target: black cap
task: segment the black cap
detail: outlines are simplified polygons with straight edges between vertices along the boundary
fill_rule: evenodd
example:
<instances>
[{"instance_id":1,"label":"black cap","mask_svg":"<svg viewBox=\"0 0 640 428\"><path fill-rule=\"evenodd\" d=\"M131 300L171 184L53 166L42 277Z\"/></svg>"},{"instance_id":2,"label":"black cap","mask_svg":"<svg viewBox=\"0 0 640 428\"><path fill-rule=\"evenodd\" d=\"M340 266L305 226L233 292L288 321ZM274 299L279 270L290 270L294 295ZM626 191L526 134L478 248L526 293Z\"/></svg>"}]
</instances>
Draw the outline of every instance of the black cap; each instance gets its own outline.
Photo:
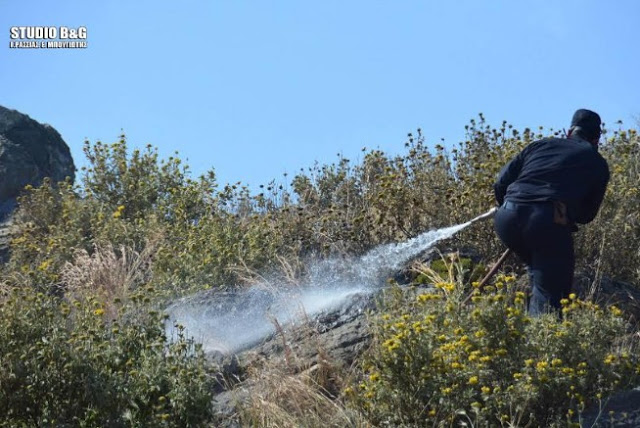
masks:
<instances>
[{"instance_id":1,"label":"black cap","mask_svg":"<svg viewBox=\"0 0 640 428\"><path fill-rule=\"evenodd\" d=\"M581 133L586 137L592 139L600 136L601 132L601 120L599 115L591 110L583 109L578 109L574 114L571 123L571 128L575 129L577 132Z\"/></svg>"}]
</instances>

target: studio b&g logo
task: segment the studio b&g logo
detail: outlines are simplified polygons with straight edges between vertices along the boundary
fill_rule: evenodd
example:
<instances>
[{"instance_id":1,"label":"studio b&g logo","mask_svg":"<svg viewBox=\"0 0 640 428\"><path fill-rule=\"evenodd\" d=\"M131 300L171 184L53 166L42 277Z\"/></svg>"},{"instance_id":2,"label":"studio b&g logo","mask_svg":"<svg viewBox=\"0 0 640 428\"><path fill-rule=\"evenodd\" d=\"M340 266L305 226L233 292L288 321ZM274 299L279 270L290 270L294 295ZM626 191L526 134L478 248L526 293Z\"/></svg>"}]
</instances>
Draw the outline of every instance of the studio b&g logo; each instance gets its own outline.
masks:
<instances>
[{"instance_id":1,"label":"studio b&g logo","mask_svg":"<svg viewBox=\"0 0 640 428\"><path fill-rule=\"evenodd\" d=\"M9 47L13 49L82 49L87 48L87 28L83 26L76 27L58 26L14 26L9 29L10 42Z\"/></svg>"}]
</instances>

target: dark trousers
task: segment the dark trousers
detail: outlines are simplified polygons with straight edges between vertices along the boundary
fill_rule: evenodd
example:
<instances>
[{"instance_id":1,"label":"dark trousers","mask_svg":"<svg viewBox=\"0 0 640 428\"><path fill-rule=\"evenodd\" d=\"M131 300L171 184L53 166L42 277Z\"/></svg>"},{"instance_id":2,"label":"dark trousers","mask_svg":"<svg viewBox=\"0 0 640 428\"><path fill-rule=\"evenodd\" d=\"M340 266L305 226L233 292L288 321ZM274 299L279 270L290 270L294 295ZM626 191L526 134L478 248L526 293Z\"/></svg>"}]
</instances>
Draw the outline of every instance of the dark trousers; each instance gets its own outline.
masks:
<instances>
[{"instance_id":1,"label":"dark trousers","mask_svg":"<svg viewBox=\"0 0 640 428\"><path fill-rule=\"evenodd\" d=\"M495 230L502 241L525 262L528 268L532 290L532 295L529 302L529 313L534 316L547 312L553 308L560 309L560 299L568 297L571 291L574 269L574 251L571 231L569 227L553 223L553 203L517 203L506 201L497 211L494 218Z\"/></svg>"}]
</instances>

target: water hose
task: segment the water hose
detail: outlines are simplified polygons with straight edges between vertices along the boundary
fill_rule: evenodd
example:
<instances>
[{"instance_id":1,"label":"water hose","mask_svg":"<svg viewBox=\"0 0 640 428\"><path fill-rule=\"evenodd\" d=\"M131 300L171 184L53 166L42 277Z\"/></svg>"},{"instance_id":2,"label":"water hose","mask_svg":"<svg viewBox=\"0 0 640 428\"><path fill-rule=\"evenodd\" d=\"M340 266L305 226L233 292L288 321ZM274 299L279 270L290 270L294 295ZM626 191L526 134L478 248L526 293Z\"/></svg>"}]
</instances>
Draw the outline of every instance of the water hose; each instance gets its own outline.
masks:
<instances>
[{"instance_id":1,"label":"water hose","mask_svg":"<svg viewBox=\"0 0 640 428\"><path fill-rule=\"evenodd\" d=\"M504 262L511 252L511 250L507 249L484 277L479 283L479 287L484 286L495 274L499 268ZM471 220L472 223L478 220L482 220L493 217L497 210L496 206L487 212Z\"/></svg>"},{"instance_id":2,"label":"water hose","mask_svg":"<svg viewBox=\"0 0 640 428\"><path fill-rule=\"evenodd\" d=\"M500 267L511 253L511 249L507 249L496 262L482 279L479 283L479 287L484 286L496 273ZM498 209L494 207L486 213L479 216L472 220L472 222L483 219L489 218L494 216L497 210ZM469 295L464 301L465 304L470 297Z\"/></svg>"},{"instance_id":3,"label":"water hose","mask_svg":"<svg viewBox=\"0 0 640 428\"><path fill-rule=\"evenodd\" d=\"M479 283L479 287L484 286L495 274L499 268L504 262L511 252L511 250L507 249L484 277ZM481 219L489 218L494 216L498 209L494 207L486 213L481 215L477 217L473 221Z\"/></svg>"}]
</instances>

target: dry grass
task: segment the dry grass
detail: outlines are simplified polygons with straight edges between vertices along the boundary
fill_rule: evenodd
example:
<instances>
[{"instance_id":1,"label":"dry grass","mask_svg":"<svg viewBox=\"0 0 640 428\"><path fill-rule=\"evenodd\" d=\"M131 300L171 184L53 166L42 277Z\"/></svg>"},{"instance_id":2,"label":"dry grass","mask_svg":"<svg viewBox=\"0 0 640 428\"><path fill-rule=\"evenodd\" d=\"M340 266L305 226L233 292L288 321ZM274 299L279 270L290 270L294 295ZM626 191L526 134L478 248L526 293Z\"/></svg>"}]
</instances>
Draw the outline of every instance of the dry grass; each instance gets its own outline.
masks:
<instances>
[{"instance_id":1,"label":"dry grass","mask_svg":"<svg viewBox=\"0 0 640 428\"><path fill-rule=\"evenodd\" d=\"M287 258L280 255L276 255L277 264L271 270L268 275L264 275L256 269L249 267L242 258L238 260L239 265L228 268L238 279L239 283L249 287L258 287L267 289L273 291L281 290L283 286L296 287L300 284L300 280L304 274L304 263L299 257L291 256Z\"/></svg>"},{"instance_id":2,"label":"dry grass","mask_svg":"<svg viewBox=\"0 0 640 428\"><path fill-rule=\"evenodd\" d=\"M266 368L253 375L251 379L253 385L250 403L244 410L243 418L246 423L252 426L267 427L323 427L367 427L371 426L364 417L355 410L349 409L340 398L335 399L315 380L317 371L322 369L319 364L299 374L291 374L289 370L277 367Z\"/></svg>"},{"instance_id":3,"label":"dry grass","mask_svg":"<svg viewBox=\"0 0 640 428\"><path fill-rule=\"evenodd\" d=\"M358 410L348 407L341 394L341 390L350 382L350 369L344 368L333 359L324 348L318 336L318 332L312 327L309 319L302 308L302 317L308 321L287 333L276 319L272 320L275 326L277 335L282 342L283 350L282 358L276 357L250 368L245 384L250 392L249 399L241 411L243 425L263 427L323 427L371 427L371 425ZM311 352L299 351L293 353L289 334L305 338L304 342ZM314 358L303 357L303 355L317 354Z\"/></svg>"},{"instance_id":4,"label":"dry grass","mask_svg":"<svg viewBox=\"0 0 640 428\"><path fill-rule=\"evenodd\" d=\"M0 303L3 303L7 297L10 293L10 286L4 281L0 283Z\"/></svg>"},{"instance_id":5,"label":"dry grass","mask_svg":"<svg viewBox=\"0 0 640 428\"><path fill-rule=\"evenodd\" d=\"M90 293L96 293L102 297L108 310L115 299L124 299L129 292L148 282L152 276L152 259L159 245L159 239L149 240L141 253L123 246L116 250L111 244L96 245L94 252L90 254L84 250L77 250L73 262L67 262L61 272L61 277L66 287L66 295L78 297Z\"/></svg>"}]
</instances>

